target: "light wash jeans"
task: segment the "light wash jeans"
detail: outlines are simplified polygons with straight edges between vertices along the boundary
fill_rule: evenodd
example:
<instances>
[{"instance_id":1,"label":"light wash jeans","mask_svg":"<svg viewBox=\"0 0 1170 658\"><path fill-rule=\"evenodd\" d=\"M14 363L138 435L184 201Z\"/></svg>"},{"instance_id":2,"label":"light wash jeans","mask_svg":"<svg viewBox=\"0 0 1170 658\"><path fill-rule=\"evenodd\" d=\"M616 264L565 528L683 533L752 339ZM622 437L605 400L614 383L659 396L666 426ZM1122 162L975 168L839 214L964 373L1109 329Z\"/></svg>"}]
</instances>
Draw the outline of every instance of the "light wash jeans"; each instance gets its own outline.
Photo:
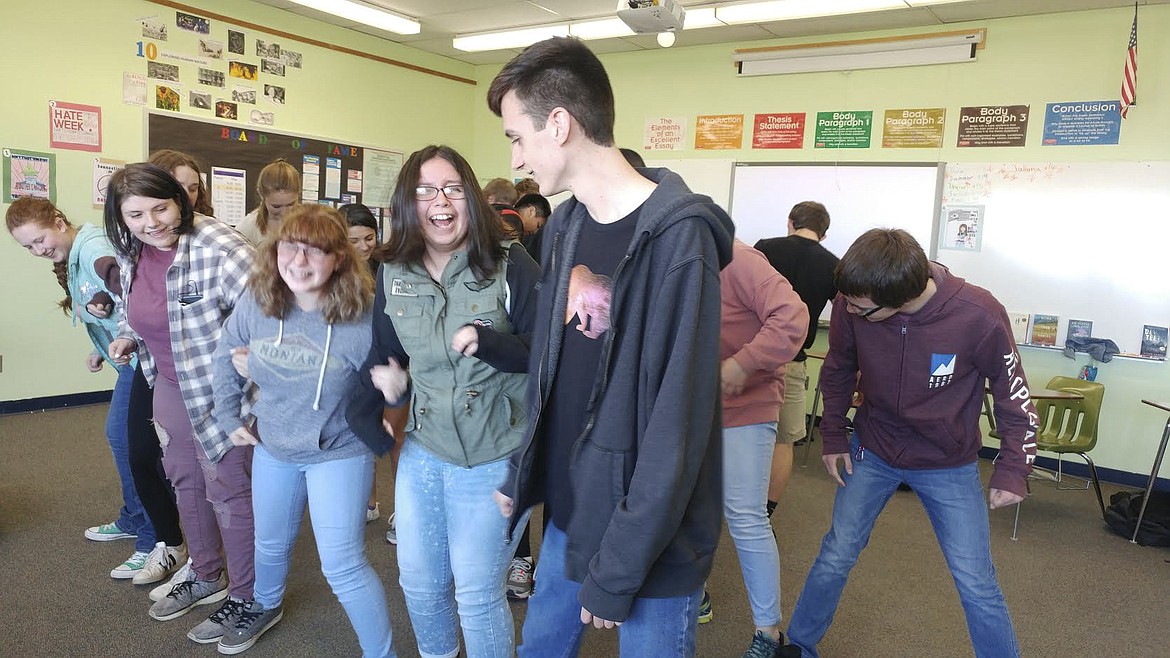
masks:
<instances>
[{"instance_id":1,"label":"light wash jeans","mask_svg":"<svg viewBox=\"0 0 1170 658\"><path fill-rule=\"evenodd\" d=\"M366 502L373 477L374 459L371 454L312 464L299 464L280 461L267 452L262 443L254 449L252 471L252 501L255 518L255 599L268 609L282 604L292 550L301 525L307 502L323 573L346 613L356 633L364 656L378 658L396 655L392 645L392 634L384 588L365 555L364 539Z\"/></svg>"},{"instance_id":2,"label":"light wash jeans","mask_svg":"<svg viewBox=\"0 0 1170 658\"><path fill-rule=\"evenodd\" d=\"M853 475L842 473L846 486L837 488L830 531L824 537L820 553L811 568L788 626L790 642L801 647L803 656L817 658L816 647L830 626L849 573L867 542L876 519L900 483L908 483L922 501L958 590L976 656L980 658L1008 658L1020 655L1012 622L997 580L990 549L988 506L976 463L957 467L925 470L896 469L868 450L861 451L856 434L852 440Z\"/></svg>"},{"instance_id":3,"label":"light wash jeans","mask_svg":"<svg viewBox=\"0 0 1170 658\"><path fill-rule=\"evenodd\" d=\"M577 655L586 626L580 622L581 606L577 596L582 585L565 577L566 534L550 522L545 528L535 577L536 589L530 599L523 629L523 641L518 651L519 658L565 658ZM699 588L689 595L671 598L636 598L626 619L617 630L600 632L619 633L620 655L627 658L691 658L695 655L698 612L703 590Z\"/></svg>"},{"instance_id":4,"label":"light wash jeans","mask_svg":"<svg viewBox=\"0 0 1170 658\"><path fill-rule=\"evenodd\" d=\"M137 535L135 546L135 551L150 552L156 541L154 529L136 490L130 468L128 434L127 430L130 394L134 376L134 368L123 366L117 368L117 377L106 420L106 434L120 482L123 504L115 524L125 533Z\"/></svg>"},{"instance_id":5,"label":"light wash jeans","mask_svg":"<svg viewBox=\"0 0 1170 658\"><path fill-rule=\"evenodd\" d=\"M422 658L454 658L459 652L459 628L461 624L467 658L510 658L514 653L514 633L512 616L505 595L505 576L514 548L506 539L507 521L500 513L492 495L507 473L507 458L469 468L442 461L408 436L400 454L395 485L395 514L400 582Z\"/></svg>"},{"instance_id":6,"label":"light wash jeans","mask_svg":"<svg viewBox=\"0 0 1170 658\"><path fill-rule=\"evenodd\" d=\"M760 628L778 625L781 619L780 596L780 563L776 539L771 530L766 507L772 457L776 442L777 422L767 422L752 425L723 428L723 506L729 532L737 551L755 626Z\"/></svg>"}]
</instances>

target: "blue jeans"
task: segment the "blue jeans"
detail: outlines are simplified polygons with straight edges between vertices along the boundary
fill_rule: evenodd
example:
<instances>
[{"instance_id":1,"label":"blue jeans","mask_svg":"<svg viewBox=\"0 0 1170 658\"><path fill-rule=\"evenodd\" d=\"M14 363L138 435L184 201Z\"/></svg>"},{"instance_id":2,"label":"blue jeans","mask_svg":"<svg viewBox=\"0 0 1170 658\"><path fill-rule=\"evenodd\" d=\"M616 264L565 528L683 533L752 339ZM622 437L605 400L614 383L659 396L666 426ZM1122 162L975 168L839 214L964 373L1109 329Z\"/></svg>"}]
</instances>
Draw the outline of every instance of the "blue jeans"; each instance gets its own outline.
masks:
<instances>
[{"instance_id":1,"label":"blue jeans","mask_svg":"<svg viewBox=\"0 0 1170 658\"><path fill-rule=\"evenodd\" d=\"M459 650L459 628L461 624L467 657L510 658L514 652L514 633L512 617L505 595L506 573L514 548L506 539L507 521L500 513L492 495L507 473L507 459L467 468L441 461L408 435L400 455L395 484L395 517L398 542L397 551L401 586L422 658L455 657Z\"/></svg>"},{"instance_id":2,"label":"blue jeans","mask_svg":"<svg viewBox=\"0 0 1170 658\"><path fill-rule=\"evenodd\" d=\"M373 476L373 458L372 454L311 464L299 464L280 461L267 452L262 443L254 449L252 469L252 502L255 520L255 599L268 609L282 604L293 546L300 528L307 502L323 573L346 613L356 633L364 656L369 657L396 656L392 644L392 634L385 594L381 583L365 554L364 539L366 503Z\"/></svg>"},{"instance_id":3,"label":"blue jeans","mask_svg":"<svg viewBox=\"0 0 1170 658\"><path fill-rule=\"evenodd\" d=\"M127 423L130 395L135 370L129 366L117 367L117 377L106 421L106 434L120 482L123 502L116 524L124 532L137 535L135 551L149 552L153 549L156 541L154 529L136 490L130 468Z\"/></svg>"},{"instance_id":4,"label":"blue jeans","mask_svg":"<svg viewBox=\"0 0 1170 658\"><path fill-rule=\"evenodd\" d=\"M772 456L776 441L777 422L767 422L745 426L723 428L723 506L729 532L737 551L755 626L761 628L778 625L781 619L780 598L780 564L776 539L771 530L766 508Z\"/></svg>"},{"instance_id":5,"label":"blue jeans","mask_svg":"<svg viewBox=\"0 0 1170 658\"><path fill-rule=\"evenodd\" d=\"M581 606L577 596L582 585L565 577L566 534L550 522L545 529L535 579L537 586L528 603L528 609L523 628L523 639L518 651L519 658L564 658L577 655L586 626L580 620ZM636 598L627 618L617 630L621 655L631 658L650 656L658 658L689 658L695 656L698 610L702 596L702 587L689 595L671 598Z\"/></svg>"},{"instance_id":6,"label":"blue jeans","mask_svg":"<svg viewBox=\"0 0 1170 658\"><path fill-rule=\"evenodd\" d=\"M788 626L789 641L801 647L803 656L817 658L816 648L831 623L849 573L867 542L876 519L901 482L907 482L922 501L958 590L976 656L983 658L1005 658L1020 655L1016 637L991 557L988 509L976 462L958 467L923 470L905 470L892 467L870 451L861 451L856 435L852 441L853 475L843 474L846 486L837 488L831 527L823 540L820 553L811 568Z\"/></svg>"}]
</instances>

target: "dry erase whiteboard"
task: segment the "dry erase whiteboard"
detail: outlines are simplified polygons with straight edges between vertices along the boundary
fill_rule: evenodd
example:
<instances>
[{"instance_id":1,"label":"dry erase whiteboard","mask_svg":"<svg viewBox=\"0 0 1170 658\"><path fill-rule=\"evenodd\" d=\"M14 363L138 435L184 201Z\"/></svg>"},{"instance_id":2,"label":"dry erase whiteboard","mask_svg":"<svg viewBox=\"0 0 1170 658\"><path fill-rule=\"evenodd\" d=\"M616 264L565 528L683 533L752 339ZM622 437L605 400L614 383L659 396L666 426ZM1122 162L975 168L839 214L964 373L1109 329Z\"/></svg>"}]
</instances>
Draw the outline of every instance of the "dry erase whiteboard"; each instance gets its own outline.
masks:
<instances>
[{"instance_id":1,"label":"dry erase whiteboard","mask_svg":"<svg viewBox=\"0 0 1170 658\"><path fill-rule=\"evenodd\" d=\"M1059 315L1057 346L1063 346L1069 318L1093 321L1092 335L1115 340L1123 352L1138 352L1143 324L1170 326L1170 274L1167 267L1167 238L1170 231L1170 162L1102 162L1094 163L963 163L947 165L942 204L981 207L979 251L939 250L937 258L957 274L991 291L1009 311Z\"/></svg>"},{"instance_id":2,"label":"dry erase whiteboard","mask_svg":"<svg viewBox=\"0 0 1170 658\"><path fill-rule=\"evenodd\" d=\"M792 206L803 201L817 201L825 205L831 217L830 228L822 244L840 258L857 237L873 227L891 227L905 229L918 240L929 255L934 253L934 236L943 166L937 163L866 164L850 163L824 164L769 164L741 163L736 165L732 182L731 215L736 224L736 236L751 246L761 238L781 237L787 235L787 216Z\"/></svg>"}]
</instances>

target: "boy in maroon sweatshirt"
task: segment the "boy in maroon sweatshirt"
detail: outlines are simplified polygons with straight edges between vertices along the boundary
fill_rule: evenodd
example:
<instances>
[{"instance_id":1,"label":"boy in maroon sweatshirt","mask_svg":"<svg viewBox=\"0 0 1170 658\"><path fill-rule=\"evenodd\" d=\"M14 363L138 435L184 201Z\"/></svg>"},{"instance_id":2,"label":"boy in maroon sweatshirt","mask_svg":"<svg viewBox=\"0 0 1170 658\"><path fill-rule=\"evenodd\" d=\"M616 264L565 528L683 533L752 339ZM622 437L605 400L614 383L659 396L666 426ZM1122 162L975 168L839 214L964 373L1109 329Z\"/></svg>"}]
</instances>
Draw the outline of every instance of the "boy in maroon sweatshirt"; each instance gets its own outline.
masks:
<instances>
[{"instance_id":1,"label":"boy in maroon sweatshirt","mask_svg":"<svg viewBox=\"0 0 1170 658\"><path fill-rule=\"evenodd\" d=\"M825 407L821 427L824 440L823 463L838 484L831 527L807 578L788 627L789 639L808 657L818 657L816 646L828 629L850 571L865 546L876 519L900 483L907 482L922 501L957 586L976 656L1001 658L1020 655L1016 637L991 559L988 510L1019 503L1026 494L1026 479L1035 456L1036 417L1005 310L991 294L952 275L944 266L929 262L920 245L904 230L874 229L862 235L839 262L835 277L840 294L833 307L828 354L820 376ZM995 399L995 417L1003 439L985 502L976 459L982 443L979 419L986 380ZM852 438L846 434L845 424L858 372L864 401L856 413Z\"/></svg>"}]
</instances>

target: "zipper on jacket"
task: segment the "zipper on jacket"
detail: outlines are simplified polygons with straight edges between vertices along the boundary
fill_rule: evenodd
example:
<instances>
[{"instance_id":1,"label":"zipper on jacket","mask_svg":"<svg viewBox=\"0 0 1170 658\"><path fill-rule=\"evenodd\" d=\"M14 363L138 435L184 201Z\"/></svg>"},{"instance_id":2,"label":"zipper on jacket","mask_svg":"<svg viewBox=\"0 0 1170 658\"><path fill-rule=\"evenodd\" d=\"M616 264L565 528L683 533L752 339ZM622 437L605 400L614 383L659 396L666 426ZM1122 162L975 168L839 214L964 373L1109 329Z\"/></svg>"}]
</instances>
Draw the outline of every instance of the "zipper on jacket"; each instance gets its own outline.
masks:
<instances>
[{"instance_id":1,"label":"zipper on jacket","mask_svg":"<svg viewBox=\"0 0 1170 658\"><path fill-rule=\"evenodd\" d=\"M901 339L900 361L899 370L899 381L896 407L900 415L902 412L902 396L905 384L905 370L907 325L903 322L900 329Z\"/></svg>"}]
</instances>

